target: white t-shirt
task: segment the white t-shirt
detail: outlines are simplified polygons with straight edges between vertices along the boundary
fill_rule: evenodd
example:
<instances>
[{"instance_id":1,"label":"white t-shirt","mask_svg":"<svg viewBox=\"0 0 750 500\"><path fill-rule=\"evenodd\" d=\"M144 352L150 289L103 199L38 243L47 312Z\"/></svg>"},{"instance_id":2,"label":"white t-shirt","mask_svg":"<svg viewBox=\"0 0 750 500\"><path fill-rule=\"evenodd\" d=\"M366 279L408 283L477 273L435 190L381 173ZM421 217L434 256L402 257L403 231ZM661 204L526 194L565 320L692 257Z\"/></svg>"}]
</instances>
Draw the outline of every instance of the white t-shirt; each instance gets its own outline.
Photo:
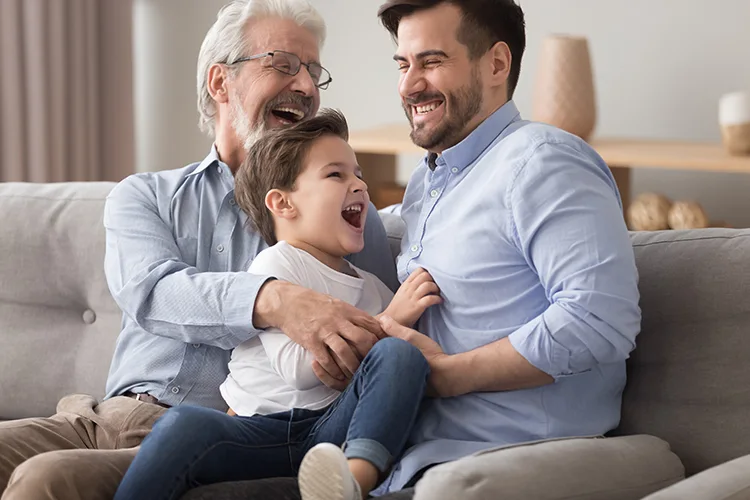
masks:
<instances>
[{"instance_id":1,"label":"white t-shirt","mask_svg":"<svg viewBox=\"0 0 750 500\"><path fill-rule=\"evenodd\" d=\"M278 329L268 329L234 349L229 366L230 373L220 388L221 394L229 406L239 415L267 414L298 408L317 410L326 407L336 399L340 393L322 384L312 370L311 364L314 357ZM252 262L248 271L256 274L271 275L278 279L300 285L344 301L372 315L380 314L392 300L393 292L374 275L350 265L357 277L335 271L306 252L282 241L258 254Z\"/></svg>"}]
</instances>

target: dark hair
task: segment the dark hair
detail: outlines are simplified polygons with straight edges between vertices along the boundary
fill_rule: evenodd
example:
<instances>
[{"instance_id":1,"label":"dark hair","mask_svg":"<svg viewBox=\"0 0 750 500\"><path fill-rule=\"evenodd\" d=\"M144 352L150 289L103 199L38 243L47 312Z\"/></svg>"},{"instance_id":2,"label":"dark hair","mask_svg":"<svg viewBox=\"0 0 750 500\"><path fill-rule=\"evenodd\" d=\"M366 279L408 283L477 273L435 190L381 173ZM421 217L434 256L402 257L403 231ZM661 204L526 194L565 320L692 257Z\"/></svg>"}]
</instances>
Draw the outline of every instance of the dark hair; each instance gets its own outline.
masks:
<instances>
[{"instance_id":1,"label":"dark hair","mask_svg":"<svg viewBox=\"0 0 750 500\"><path fill-rule=\"evenodd\" d=\"M383 25L396 40L399 25L402 19L416 12L429 9L445 3L457 6L463 14L460 26L456 35L458 40L468 48L469 57L473 60L483 55L498 42L505 42L510 50L512 59L508 82L508 99L512 98L519 79L522 59L526 43L524 13L520 6L513 0L389 0L379 8L378 15Z\"/></svg>"},{"instance_id":2,"label":"dark hair","mask_svg":"<svg viewBox=\"0 0 750 500\"><path fill-rule=\"evenodd\" d=\"M297 123L289 127L270 130L252 145L235 177L235 199L239 207L246 212L255 228L269 245L277 243L273 218L265 203L266 194L273 189L289 191L294 189L297 178L303 170L305 157L314 141L323 136L330 135L348 140L348 127L344 115L336 110L324 109L315 117Z\"/></svg>"}]
</instances>

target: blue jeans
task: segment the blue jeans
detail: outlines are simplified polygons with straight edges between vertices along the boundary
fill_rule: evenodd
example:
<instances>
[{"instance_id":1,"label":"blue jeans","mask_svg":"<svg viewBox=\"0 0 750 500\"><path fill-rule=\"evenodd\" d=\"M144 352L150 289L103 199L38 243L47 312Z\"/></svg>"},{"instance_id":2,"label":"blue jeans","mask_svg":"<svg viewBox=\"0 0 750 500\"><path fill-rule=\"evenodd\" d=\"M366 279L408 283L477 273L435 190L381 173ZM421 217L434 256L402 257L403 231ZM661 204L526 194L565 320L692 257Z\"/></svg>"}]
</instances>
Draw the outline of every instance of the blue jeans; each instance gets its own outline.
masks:
<instances>
[{"instance_id":1,"label":"blue jeans","mask_svg":"<svg viewBox=\"0 0 750 500\"><path fill-rule=\"evenodd\" d=\"M361 364L347 389L328 408L316 411L299 409L268 415L245 417L232 416L213 409L185 406L171 408L157 421L125 475L114 500L178 499L191 488L219 482L249 480L276 477L295 477L305 452L322 441L344 446L346 457L368 460L385 474L393 461L402 453L415 420L425 391L429 367L420 351L403 340L387 338L377 342Z\"/></svg>"}]
</instances>

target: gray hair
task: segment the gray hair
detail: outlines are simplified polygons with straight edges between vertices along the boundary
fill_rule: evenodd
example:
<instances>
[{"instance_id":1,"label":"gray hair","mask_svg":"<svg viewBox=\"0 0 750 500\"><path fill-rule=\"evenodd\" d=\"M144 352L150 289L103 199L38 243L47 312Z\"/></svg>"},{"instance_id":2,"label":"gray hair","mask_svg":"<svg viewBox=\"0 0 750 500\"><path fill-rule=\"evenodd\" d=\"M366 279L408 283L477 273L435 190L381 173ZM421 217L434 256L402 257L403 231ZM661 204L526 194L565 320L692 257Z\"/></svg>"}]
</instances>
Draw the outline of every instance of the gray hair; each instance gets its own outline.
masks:
<instances>
[{"instance_id":1,"label":"gray hair","mask_svg":"<svg viewBox=\"0 0 750 500\"><path fill-rule=\"evenodd\" d=\"M213 138L214 133L216 109L215 103L208 90L208 74L210 67L214 64L235 60L248 54L243 53L246 49L245 29L248 22L252 19L279 17L293 20L300 26L308 30L316 36L321 48L326 38L326 28L324 20L308 0L234 0L220 9L216 21L208 31L200 49L197 67L197 105L199 113L199 128Z\"/></svg>"}]
</instances>

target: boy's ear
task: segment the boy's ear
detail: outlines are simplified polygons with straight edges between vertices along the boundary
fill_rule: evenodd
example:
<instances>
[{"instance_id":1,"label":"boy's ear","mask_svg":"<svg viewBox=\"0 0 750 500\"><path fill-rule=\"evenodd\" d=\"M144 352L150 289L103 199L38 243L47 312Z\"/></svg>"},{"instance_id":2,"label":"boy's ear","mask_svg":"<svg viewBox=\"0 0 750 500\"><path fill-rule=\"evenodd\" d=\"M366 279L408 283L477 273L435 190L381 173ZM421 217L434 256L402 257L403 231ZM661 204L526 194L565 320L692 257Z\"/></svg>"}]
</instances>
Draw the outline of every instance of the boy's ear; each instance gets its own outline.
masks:
<instances>
[{"instance_id":1,"label":"boy's ear","mask_svg":"<svg viewBox=\"0 0 750 500\"><path fill-rule=\"evenodd\" d=\"M296 209L292 204L287 193L278 189L272 189L266 194L265 201L266 207L271 211L274 216L286 219L292 219L296 217L297 213Z\"/></svg>"}]
</instances>

